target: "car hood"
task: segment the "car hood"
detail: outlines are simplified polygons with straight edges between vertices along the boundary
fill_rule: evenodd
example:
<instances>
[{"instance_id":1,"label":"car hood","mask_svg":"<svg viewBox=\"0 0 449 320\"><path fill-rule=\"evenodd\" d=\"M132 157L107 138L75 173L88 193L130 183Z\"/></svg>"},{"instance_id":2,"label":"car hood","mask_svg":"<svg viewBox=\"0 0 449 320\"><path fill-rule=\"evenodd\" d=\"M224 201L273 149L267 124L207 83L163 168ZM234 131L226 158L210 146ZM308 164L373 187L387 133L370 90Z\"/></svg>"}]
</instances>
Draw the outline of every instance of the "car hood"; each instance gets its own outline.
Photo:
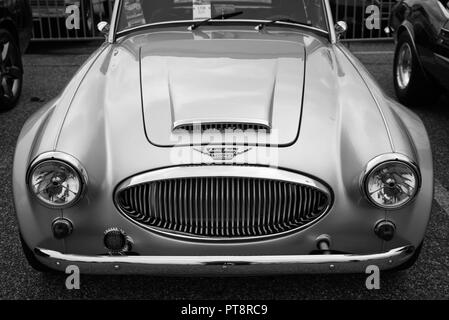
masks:
<instances>
[{"instance_id":1,"label":"car hood","mask_svg":"<svg viewBox=\"0 0 449 320\"><path fill-rule=\"evenodd\" d=\"M286 41L261 39L198 39L189 37L155 42L148 38L148 45L142 46L140 58L143 115L148 138L154 145L172 145L184 133L175 129L190 128L194 125L203 125L216 126L225 124L234 128L263 128L270 133L278 132L279 144L288 144L293 142L297 135L300 123L304 80L305 50L304 44L299 41ZM204 135L202 142L209 143L212 136ZM257 139L253 136L248 138L248 143L256 143ZM221 136L219 142L232 142Z\"/></svg>"},{"instance_id":2,"label":"car hood","mask_svg":"<svg viewBox=\"0 0 449 320\"><path fill-rule=\"evenodd\" d=\"M240 134L233 143L246 143L250 149L231 160L236 162L279 166L306 172L329 181L340 181L335 177L342 175L355 180L368 161L379 155L392 151L391 135L396 137L395 148L409 154L409 140L393 116L387 124L379 104L386 113L389 109L382 94L372 95L379 89L374 85L369 88L364 79L367 75L360 65L356 66L342 46L329 44L327 39L298 30L274 28L266 34L236 27L231 31L220 31L197 40L196 35L181 29L147 31L122 38L115 44L106 46L90 65L72 98L64 98L46 125L45 135L38 140L45 142L35 152L55 149L76 156L89 172L105 174L93 178L105 185L114 185L123 178L140 172L172 165L203 163L203 158L177 157L178 153L203 151L202 140L188 139L174 135L173 128L176 121L194 121L205 118L215 121L243 121L266 122L272 127L267 137L262 135L250 136L240 141ZM250 157L257 152L269 155L262 162L259 157ZM228 142L221 134L213 143L223 144ZM62 113L64 101L71 102L66 115ZM165 148L171 144L183 146L178 148Z\"/></svg>"}]
</instances>

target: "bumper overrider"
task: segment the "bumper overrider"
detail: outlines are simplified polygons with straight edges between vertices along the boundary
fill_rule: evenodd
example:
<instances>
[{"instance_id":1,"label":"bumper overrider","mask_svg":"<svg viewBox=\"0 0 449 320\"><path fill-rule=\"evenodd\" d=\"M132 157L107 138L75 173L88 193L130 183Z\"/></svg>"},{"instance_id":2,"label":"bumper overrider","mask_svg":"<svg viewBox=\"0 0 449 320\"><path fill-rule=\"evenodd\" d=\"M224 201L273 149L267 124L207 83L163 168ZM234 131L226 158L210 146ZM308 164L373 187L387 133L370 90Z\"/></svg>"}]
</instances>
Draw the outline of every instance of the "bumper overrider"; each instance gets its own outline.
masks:
<instances>
[{"instance_id":1,"label":"bumper overrider","mask_svg":"<svg viewBox=\"0 0 449 320\"><path fill-rule=\"evenodd\" d=\"M39 260L44 264L53 269L63 271L70 265L75 265L79 268L81 273L94 274L138 274L161 275L231 275L319 273L364 273L368 265L375 265L381 270L391 269L400 265L410 259L416 249L412 246L403 246L381 253L363 255L347 254L292 255L228 256L101 256L88 256L72 254L65 254L55 251L36 247L34 251Z\"/></svg>"}]
</instances>

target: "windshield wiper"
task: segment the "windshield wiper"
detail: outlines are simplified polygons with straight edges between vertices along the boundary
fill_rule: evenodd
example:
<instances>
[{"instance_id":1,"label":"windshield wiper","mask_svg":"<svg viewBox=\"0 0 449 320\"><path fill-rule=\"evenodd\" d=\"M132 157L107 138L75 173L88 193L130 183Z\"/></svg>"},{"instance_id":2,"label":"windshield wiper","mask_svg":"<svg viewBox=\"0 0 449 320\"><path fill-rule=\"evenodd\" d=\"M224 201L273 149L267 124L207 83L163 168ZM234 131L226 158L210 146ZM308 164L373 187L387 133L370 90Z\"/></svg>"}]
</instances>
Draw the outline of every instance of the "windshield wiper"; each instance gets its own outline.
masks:
<instances>
[{"instance_id":1,"label":"windshield wiper","mask_svg":"<svg viewBox=\"0 0 449 320\"><path fill-rule=\"evenodd\" d=\"M275 24L281 22L283 22L295 24L305 26L312 26L312 24L308 22L302 22L286 18L284 19L277 19L262 23L259 24L254 28L258 31L260 31L266 27L266 26Z\"/></svg>"},{"instance_id":2,"label":"windshield wiper","mask_svg":"<svg viewBox=\"0 0 449 320\"><path fill-rule=\"evenodd\" d=\"M189 29L187 30L192 31L196 29L200 26L210 21L211 20L224 19L222 20L226 19L239 15L243 14L243 11L236 11L236 12L220 14L210 18L202 20L198 22L194 23L187 28Z\"/></svg>"}]
</instances>

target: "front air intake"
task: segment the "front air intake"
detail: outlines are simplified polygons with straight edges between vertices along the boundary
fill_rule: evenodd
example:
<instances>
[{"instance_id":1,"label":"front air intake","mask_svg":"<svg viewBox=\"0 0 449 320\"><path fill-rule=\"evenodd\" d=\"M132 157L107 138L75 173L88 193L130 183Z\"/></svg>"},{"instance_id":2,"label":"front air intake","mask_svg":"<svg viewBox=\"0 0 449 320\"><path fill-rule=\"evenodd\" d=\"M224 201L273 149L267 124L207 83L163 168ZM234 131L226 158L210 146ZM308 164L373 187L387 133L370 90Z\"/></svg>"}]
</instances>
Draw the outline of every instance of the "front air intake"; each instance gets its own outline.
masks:
<instances>
[{"instance_id":1,"label":"front air intake","mask_svg":"<svg viewBox=\"0 0 449 320\"><path fill-rule=\"evenodd\" d=\"M326 213L331 201L329 192L310 185L280 180L264 178L224 176L217 177L209 176L205 177L197 176L195 177L169 178L161 180L151 181L127 187L119 191L116 198L118 206L125 215L139 224L167 232L201 237L218 238L228 238L257 237L277 234L308 226Z\"/></svg>"}]
</instances>

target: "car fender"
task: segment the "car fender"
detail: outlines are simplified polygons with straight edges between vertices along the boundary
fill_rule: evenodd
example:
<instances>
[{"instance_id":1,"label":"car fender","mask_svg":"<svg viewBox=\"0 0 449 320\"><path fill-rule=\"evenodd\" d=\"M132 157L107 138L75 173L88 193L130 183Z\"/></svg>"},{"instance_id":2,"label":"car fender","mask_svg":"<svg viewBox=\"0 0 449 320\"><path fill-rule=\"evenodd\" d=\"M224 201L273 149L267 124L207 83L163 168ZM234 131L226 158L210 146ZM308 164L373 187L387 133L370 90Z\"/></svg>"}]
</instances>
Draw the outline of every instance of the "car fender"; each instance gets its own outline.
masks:
<instances>
[{"instance_id":1,"label":"car fender","mask_svg":"<svg viewBox=\"0 0 449 320\"><path fill-rule=\"evenodd\" d=\"M13 175L13 190L15 210L17 215L20 230L23 236L25 243L31 248L38 246L50 247L56 250L64 250L64 241L55 241L52 233L51 226L53 220L63 215L63 211L49 209L41 205L35 201L28 190L26 179L26 174L29 164L40 154L55 150L55 145L66 115L70 107L73 97L76 93L87 72L107 45L105 44L100 47L80 68L59 96L47 103L31 116L25 123L18 138L14 156Z\"/></svg>"},{"instance_id":2,"label":"car fender","mask_svg":"<svg viewBox=\"0 0 449 320\"><path fill-rule=\"evenodd\" d=\"M49 210L38 204L31 198L27 187L26 178L26 174L30 160L33 156L34 148L40 138L42 132L48 124L49 120L54 111L58 100L54 99L41 108L30 117L25 123L19 136L14 155L13 178L13 185L14 205L19 224L19 229L26 244L32 249L36 244L40 244L63 250L63 242L54 242L50 226L53 220L60 215L60 210Z\"/></svg>"},{"instance_id":3,"label":"car fender","mask_svg":"<svg viewBox=\"0 0 449 320\"><path fill-rule=\"evenodd\" d=\"M421 177L421 183L420 190L415 200L409 205L399 210L389 212L388 216L401 230L401 235L412 243L416 247L419 245L424 237L430 217L434 188L434 184L433 161L430 142L427 133L427 131L421 119L413 112L391 99L387 100L392 114L398 124L407 135L411 146L413 147L416 161L420 169ZM391 248L400 243L399 239L394 239L387 243L387 249Z\"/></svg>"}]
</instances>

